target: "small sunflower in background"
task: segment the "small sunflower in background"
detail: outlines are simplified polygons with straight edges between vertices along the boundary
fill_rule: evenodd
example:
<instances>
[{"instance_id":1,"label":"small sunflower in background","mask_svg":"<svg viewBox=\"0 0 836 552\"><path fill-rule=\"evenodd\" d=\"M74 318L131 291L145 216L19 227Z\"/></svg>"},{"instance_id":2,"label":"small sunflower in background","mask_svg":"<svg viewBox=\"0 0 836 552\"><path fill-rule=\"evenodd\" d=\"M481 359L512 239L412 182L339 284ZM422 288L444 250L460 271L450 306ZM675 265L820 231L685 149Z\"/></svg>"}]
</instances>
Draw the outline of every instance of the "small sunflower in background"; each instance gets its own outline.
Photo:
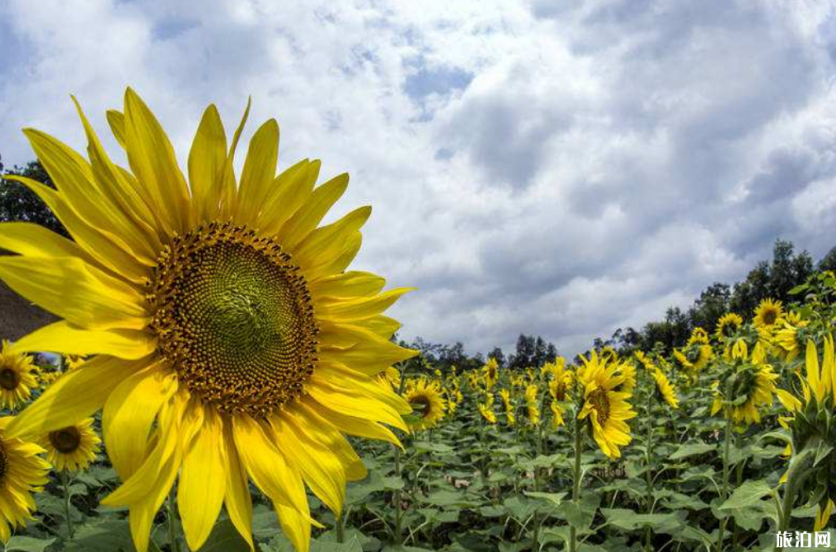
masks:
<instances>
[{"instance_id":1,"label":"small sunflower in background","mask_svg":"<svg viewBox=\"0 0 836 552\"><path fill-rule=\"evenodd\" d=\"M583 389L583 405L578 415L579 419L588 419L591 425L593 437L603 453L612 459L621 457L620 448L629 444L632 439L627 420L634 418L636 413L627 401L631 394L615 390L624 383L625 376L617 373L617 365L602 359L593 351L589 358L581 357L584 364L583 369L578 371L578 377Z\"/></svg>"},{"instance_id":2,"label":"small sunflower in background","mask_svg":"<svg viewBox=\"0 0 836 552\"><path fill-rule=\"evenodd\" d=\"M739 339L734 345L731 353L732 365L730 373L714 384L715 396L711 412L713 416L723 410L724 416L731 419L734 423L747 425L760 422L761 417L760 410L771 405L776 393L776 382L778 375L773 372L771 366L765 362L766 353L760 344L756 345L750 355L745 341Z\"/></svg>"},{"instance_id":3,"label":"small sunflower in background","mask_svg":"<svg viewBox=\"0 0 836 552\"><path fill-rule=\"evenodd\" d=\"M768 298L761 301L759 305L756 309L753 321L754 325L758 328L771 328L783 317L784 313L782 302Z\"/></svg>"},{"instance_id":4,"label":"small sunflower in background","mask_svg":"<svg viewBox=\"0 0 836 552\"><path fill-rule=\"evenodd\" d=\"M659 368L654 368L651 373L656 385L656 390L659 396L673 409L678 409L679 405L679 400L673 386L664 373Z\"/></svg>"},{"instance_id":5,"label":"small sunflower in background","mask_svg":"<svg viewBox=\"0 0 836 552\"><path fill-rule=\"evenodd\" d=\"M423 379L408 381L404 397L412 408L412 420L409 424L412 430L425 430L433 427L444 418L447 407L447 402L444 398L437 382L431 382Z\"/></svg>"},{"instance_id":6,"label":"small sunflower in background","mask_svg":"<svg viewBox=\"0 0 836 552\"><path fill-rule=\"evenodd\" d=\"M9 341L3 340L0 352L0 409L5 408L13 410L23 406L31 397L31 391L40 386L36 376L38 371L31 356L14 350Z\"/></svg>"},{"instance_id":7,"label":"small sunflower in background","mask_svg":"<svg viewBox=\"0 0 836 552\"><path fill-rule=\"evenodd\" d=\"M565 425L565 420L563 415L564 411L563 407L557 401L553 399L550 403L550 409L552 413L551 424L551 428L553 431L564 425Z\"/></svg>"},{"instance_id":8,"label":"small sunflower in background","mask_svg":"<svg viewBox=\"0 0 836 552\"><path fill-rule=\"evenodd\" d=\"M32 513L35 509L35 503L31 496L32 492L39 492L48 481L49 463L37 455L45 451L36 444L7 436L4 430L13 417L0 418L0 506L0 541L8 543L13 528L25 526L27 520L34 519Z\"/></svg>"},{"instance_id":9,"label":"small sunflower in background","mask_svg":"<svg viewBox=\"0 0 836 552\"><path fill-rule=\"evenodd\" d=\"M743 325L743 320L741 316L735 313L725 313L718 321L715 333L718 341L723 341L734 337Z\"/></svg>"},{"instance_id":10,"label":"small sunflower in background","mask_svg":"<svg viewBox=\"0 0 836 552\"><path fill-rule=\"evenodd\" d=\"M694 344L709 344L709 336L705 329L699 327L694 328L686 346L690 346Z\"/></svg>"},{"instance_id":11,"label":"small sunflower in background","mask_svg":"<svg viewBox=\"0 0 836 552\"><path fill-rule=\"evenodd\" d=\"M498 380L499 376L499 365L495 358L489 358L488 360L482 368L482 378L485 384L486 389L490 390L494 387Z\"/></svg>"},{"instance_id":12,"label":"small sunflower in background","mask_svg":"<svg viewBox=\"0 0 836 552\"><path fill-rule=\"evenodd\" d=\"M536 426L540 424L540 412L538 394L539 390L537 385L531 384L526 387L524 397L527 419L531 425Z\"/></svg>"},{"instance_id":13,"label":"small sunflower in background","mask_svg":"<svg viewBox=\"0 0 836 552\"><path fill-rule=\"evenodd\" d=\"M636 367L630 362L623 361L618 364L617 372L624 377L624 382L618 387L618 391L629 393L631 394L636 384Z\"/></svg>"},{"instance_id":14,"label":"small sunflower in background","mask_svg":"<svg viewBox=\"0 0 836 552\"><path fill-rule=\"evenodd\" d=\"M76 424L50 432L39 440L39 444L45 449L47 460L59 471L79 471L87 469L94 460L100 449L101 441L93 427L94 419L88 418Z\"/></svg>"},{"instance_id":15,"label":"small sunflower in background","mask_svg":"<svg viewBox=\"0 0 836 552\"><path fill-rule=\"evenodd\" d=\"M479 412L482 417L488 424L493 425L497 424L497 419L496 415L493 410L494 398L492 394L487 394L485 398L485 402L481 402L477 404Z\"/></svg>"},{"instance_id":16,"label":"small sunflower in background","mask_svg":"<svg viewBox=\"0 0 836 552\"><path fill-rule=\"evenodd\" d=\"M801 340L799 338L799 330L805 328L809 325L809 321L805 320L796 312L790 312L787 316L779 320L776 324L776 328L773 333L772 340L775 349L780 357L788 362L793 360L801 353Z\"/></svg>"}]
</instances>

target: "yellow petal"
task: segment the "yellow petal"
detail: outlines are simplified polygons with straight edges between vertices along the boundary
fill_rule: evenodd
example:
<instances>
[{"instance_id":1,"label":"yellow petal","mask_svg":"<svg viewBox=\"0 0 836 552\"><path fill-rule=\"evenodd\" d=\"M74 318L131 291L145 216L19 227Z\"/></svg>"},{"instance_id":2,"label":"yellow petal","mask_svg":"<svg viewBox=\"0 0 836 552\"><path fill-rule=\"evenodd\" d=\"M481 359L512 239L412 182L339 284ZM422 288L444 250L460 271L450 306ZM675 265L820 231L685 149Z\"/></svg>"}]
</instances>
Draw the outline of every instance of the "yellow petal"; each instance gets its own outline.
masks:
<instances>
[{"instance_id":1,"label":"yellow petal","mask_svg":"<svg viewBox=\"0 0 836 552\"><path fill-rule=\"evenodd\" d=\"M264 206L257 219L255 226L261 228L264 234L269 236L275 234L281 227L306 201L312 193L322 162L303 160L282 172L276 179L265 200Z\"/></svg>"},{"instance_id":2,"label":"yellow petal","mask_svg":"<svg viewBox=\"0 0 836 552\"><path fill-rule=\"evenodd\" d=\"M246 470L241 464L232 433L231 424L225 424L223 438L223 445L226 451L222 458L226 463L224 467L225 479L225 491L224 500L227 512L233 524L239 533L247 542L251 550L255 550L252 538L252 501L249 490L249 485Z\"/></svg>"},{"instance_id":3,"label":"yellow petal","mask_svg":"<svg viewBox=\"0 0 836 552\"><path fill-rule=\"evenodd\" d=\"M19 254L32 257L65 257L72 256L87 259L85 252L74 242L40 225L26 222L9 222L0 224L0 249Z\"/></svg>"},{"instance_id":4,"label":"yellow petal","mask_svg":"<svg viewBox=\"0 0 836 552\"><path fill-rule=\"evenodd\" d=\"M312 400L307 399L300 402L300 406L307 411L327 420L341 431L354 436L386 441L398 446L402 446L396 435L389 429L375 421L344 414L338 412Z\"/></svg>"},{"instance_id":5,"label":"yellow petal","mask_svg":"<svg viewBox=\"0 0 836 552\"><path fill-rule=\"evenodd\" d=\"M167 229L181 232L187 227L189 194L185 180L177 163L173 147L160 124L147 106L132 89L128 88L125 95L124 115L125 119L125 145L130 166L137 179L147 187L154 202L153 206Z\"/></svg>"},{"instance_id":6,"label":"yellow petal","mask_svg":"<svg viewBox=\"0 0 836 552\"><path fill-rule=\"evenodd\" d=\"M820 372L817 351L813 340L808 340L806 355L806 372L809 385L818 402L821 402L823 393L822 387L820 381Z\"/></svg>"},{"instance_id":7,"label":"yellow petal","mask_svg":"<svg viewBox=\"0 0 836 552\"><path fill-rule=\"evenodd\" d=\"M405 431L408 429L399 412L390 406L376 401L370 401L368 395L357 389L345 389L322 379L316 381L312 379L307 388L310 397L320 404L339 413L369 420L382 422Z\"/></svg>"},{"instance_id":8,"label":"yellow petal","mask_svg":"<svg viewBox=\"0 0 836 552\"><path fill-rule=\"evenodd\" d=\"M138 552L146 552L153 522L157 512L165 499L174 483L181 461L181 455L177 453L168 458L158 473L151 486L151 490L137 502L131 504L129 520L133 542Z\"/></svg>"},{"instance_id":9,"label":"yellow petal","mask_svg":"<svg viewBox=\"0 0 836 552\"><path fill-rule=\"evenodd\" d=\"M227 143L224 128L217 109L214 105L210 105L204 112L190 151L188 162L189 180L193 196L193 201L200 221L207 221L212 220L217 216L223 181L223 173L227 155Z\"/></svg>"},{"instance_id":10,"label":"yellow petal","mask_svg":"<svg viewBox=\"0 0 836 552\"><path fill-rule=\"evenodd\" d=\"M374 297L364 297L350 300L332 301L319 300L316 306L318 317L338 321L360 320L381 314L395 303L400 297L415 288L398 288L380 294Z\"/></svg>"},{"instance_id":11,"label":"yellow petal","mask_svg":"<svg viewBox=\"0 0 836 552\"><path fill-rule=\"evenodd\" d=\"M275 119L270 119L263 124L252 137L241 175L238 194L237 219L242 223L248 223L253 220L264 206L264 201L274 180L275 176L278 157L279 127Z\"/></svg>"},{"instance_id":12,"label":"yellow petal","mask_svg":"<svg viewBox=\"0 0 836 552\"><path fill-rule=\"evenodd\" d=\"M375 296L382 290L386 282L384 278L368 272L352 271L326 277L310 284L310 290L315 296L322 297L351 298Z\"/></svg>"},{"instance_id":13,"label":"yellow petal","mask_svg":"<svg viewBox=\"0 0 836 552\"><path fill-rule=\"evenodd\" d=\"M365 224L371 213L371 207L367 206L356 209L332 224L314 230L291 252L299 266L304 267L304 271L315 271L318 267L329 264L340 255L354 234Z\"/></svg>"},{"instance_id":14,"label":"yellow petal","mask_svg":"<svg viewBox=\"0 0 836 552\"><path fill-rule=\"evenodd\" d=\"M73 325L65 321L60 321L41 328L12 344L11 350L19 352L49 352L84 356L101 354L131 360L143 358L154 352L156 348L156 339L144 331L128 330L87 330Z\"/></svg>"},{"instance_id":15,"label":"yellow petal","mask_svg":"<svg viewBox=\"0 0 836 552\"><path fill-rule=\"evenodd\" d=\"M112 391L124 380L134 373L148 366L148 360L127 361L111 357L99 356L85 363L80 367L63 375L54 383L34 402L12 420L6 430L6 434L11 437L32 436L40 436L78 422L88 417L102 406Z\"/></svg>"},{"instance_id":16,"label":"yellow petal","mask_svg":"<svg viewBox=\"0 0 836 552\"><path fill-rule=\"evenodd\" d=\"M222 179L217 200L220 207L219 218L225 219L232 216L237 191L234 170L234 159L238 143L249 114L251 106L251 97L249 97L247 104L241 120L233 135L232 141L222 170Z\"/></svg>"},{"instance_id":17,"label":"yellow petal","mask_svg":"<svg viewBox=\"0 0 836 552\"><path fill-rule=\"evenodd\" d=\"M204 423L198 432L193 444L184 457L178 488L178 504L187 543L192 550L197 550L205 543L219 514L224 498L226 476L224 469L222 438L223 429L221 418L210 409L206 409Z\"/></svg>"},{"instance_id":18,"label":"yellow petal","mask_svg":"<svg viewBox=\"0 0 836 552\"><path fill-rule=\"evenodd\" d=\"M293 417L300 431L319 443L337 457L342 464L345 474L350 481L366 478L367 473L365 466L357 454L341 432L326 419L308 408L304 408L286 412L289 416Z\"/></svg>"},{"instance_id":19,"label":"yellow petal","mask_svg":"<svg viewBox=\"0 0 836 552\"><path fill-rule=\"evenodd\" d=\"M340 198L347 188L349 178L347 174L342 174L320 186L313 191L307 200L299 209L281 228L276 237L286 250L291 250L306 237L309 233L315 229L336 201Z\"/></svg>"},{"instance_id":20,"label":"yellow petal","mask_svg":"<svg viewBox=\"0 0 836 552\"><path fill-rule=\"evenodd\" d=\"M93 227L79 217L56 191L34 180L14 175L4 175L5 179L20 182L36 194L49 208L66 228L80 246L103 267L116 274L132 282L143 284L147 277L147 267L132 256L127 245L118 237L103 229Z\"/></svg>"},{"instance_id":21,"label":"yellow petal","mask_svg":"<svg viewBox=\"0 0 836 552\"><path fill-rule=\"evenodd\" d=\"M116 140L123 149L125 148L125 128L124 116L120 111L110 109L112 110L107 110L106 115L107 121Z\"/></svg>"},{"instance_id":22,"label":"yellow petal","mask_svg":"<svg viewBox=\"0 0 836 552\"><path fill-rule=\"evenodd\" d=\"M74 257L55 257L48 263L37 257L2 257L0 261L0 277L16 292L45 309L74 324L85 328L102 330L118 328L139 330L146 326L144 298L129 285Z\"/></svg>"},{"instance_id":23,"label":"yellow petal","mask_svg":"<svg viewBox=\"0 0 836 552\"><path fill-rule=\"evenodd\" d=\"M123 481L127 481L139 468L145 459L148 446L148 436L151 426L164 402L171 398L177 388L175 374L166 374L159 366L155 364L127 378L116 387L105 403L102 420L104 439L110 459L117 473Z\"/></svg>"},{"instance_id":24,"label":"yellow petal","mask_svg":"<svg viewBox=\"0 0 836 552\"><path fill-rule=\"evenodd\" d=\"M273 501L280 502L289 507L294 507L287 497L287 493L284 487L289 469L284 458L276 447L274 443L270 441L268 435L260 424L246 415L241 415L233 418L232 422L235 444L241 461L254 483Z\"/></svg>"},{"instance_id":25,"label":"yellow petal","mask_svg":"<svg viewBox=\"0 0 836 552\"><path fill-rule=\"evenodd\" d=\"M290 461L298 468L307 484L329 509L336 513L340 512L345 497L346 475L342 465L333 452L311 437L298 427L296 418L284 412L284 415L274 416L270 421L278 442L282 444L282 450Z\"/></svg>"},{"instance_id":26,"label":"yellow petal","mask_svg":"<svg viewBox=\"0 0 836 552\"><path fill-rule=\"evenodd\" d=\"M354 345L344 348L339 348L323 345L319 358L325 363L337 362L368 375L376 375L392 365L417 355L417 351L403 348L391 342L379 337L375 339L368 338L358 342Z\"/></svg>"}]
</instances>

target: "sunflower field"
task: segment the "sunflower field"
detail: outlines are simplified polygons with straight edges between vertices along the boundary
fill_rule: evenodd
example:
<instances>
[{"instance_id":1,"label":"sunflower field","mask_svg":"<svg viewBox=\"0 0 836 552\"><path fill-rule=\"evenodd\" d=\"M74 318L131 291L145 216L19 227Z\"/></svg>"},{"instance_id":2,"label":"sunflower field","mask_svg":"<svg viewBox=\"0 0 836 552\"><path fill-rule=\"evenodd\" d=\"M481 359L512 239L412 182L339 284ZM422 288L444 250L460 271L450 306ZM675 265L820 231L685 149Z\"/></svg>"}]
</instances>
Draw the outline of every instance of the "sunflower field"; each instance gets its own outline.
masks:
<instances>
[{"instance_id":1,"label":"sunflower field","mask_svg":"<svg viewBox=\"0 0 836 552\"><path fill-rule=\"evenodd\" d=\"M50 135L28 128L24 132L57 189L15 176L42 199L66 229L69 239L28 221L1 224L0 277L11 289L60 319L12 343L4 340L0 360L0 534L3 551L399 551L714 551L834 549L836 484L836 274L824 271L792 290L792 304L765 299L751 318L727 312L715 327L695 328L686 345L671 351L594 349L575 358L555 357L544 365L512 370L490 357L478 370L438 366L394 339L400 324L383 313L410 289L386 290L383 277L350 269L371 209L363 206L328 224L320 223L347 188L347 174L317 185L320 163L306 159L277 174L278 124L268 120L254 133L238 176L232 164L249 108L229 141L214 105L205 109L183 174L161 124L137 94L128 89L123 109L107 112L108 121L130 167L114 163L78 107L88 142L87 159Z\"/></svg>"}]
</instances>

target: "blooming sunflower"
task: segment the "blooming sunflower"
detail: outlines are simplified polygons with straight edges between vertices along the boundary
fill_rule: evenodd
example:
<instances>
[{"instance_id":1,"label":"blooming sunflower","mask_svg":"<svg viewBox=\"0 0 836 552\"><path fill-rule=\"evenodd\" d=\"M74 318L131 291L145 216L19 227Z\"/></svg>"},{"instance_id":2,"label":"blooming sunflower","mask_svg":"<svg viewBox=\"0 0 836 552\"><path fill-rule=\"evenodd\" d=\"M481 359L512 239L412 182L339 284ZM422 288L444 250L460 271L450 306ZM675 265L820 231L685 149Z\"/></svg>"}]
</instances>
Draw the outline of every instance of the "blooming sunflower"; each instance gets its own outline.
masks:
<instances>
[{"instance_id":1,"label":"blooming sunflower","mask_svg":"<svg viewBox=\"0 0 836 552\"><path fill-rule=\"evenodd\" d=\"M560 404L558 401L553 399L550 403L550 409L552 413L551 429L554 431L565 424L565 420L563 416L564 412L564 408Z\"/></svg>"},{"instance_id":2,"label":"blooming sunflower","mask_svg":"<svg viewBox=\"0 0 836 552\"><path fill-rule=\"evenodd\" d=\"M694 344L709 344L709 338L708 334L705 329L699 327L695 327L688 341L686 347Z\"/></svg>"},{"instance_id":3,"label":"blooming sunflower","mask_svg":"<svg viewBox=\"0 0 836 552\"><path fill-rule=\"evenodd\" d=\"M410 411L407 401L374 382L377 373L416 354L389 341L400 324L382 314L408 289L382 291L386 280L371 273L345 270L361 248L360 230L372 211L364 206L325 226L319 224L347 188L348 176L343 174L315 188L321 162L303 160L276 176L279 127L271 118L252 137L239 179L234 172L234 155L249 108L229 143L216 107L205 110L189 154L187 176L180 170L171 143L151 111L132 89L126 90L123 112L109 111L107 119L128 160L130 172L113 163L79 107L88 143L89 161L53 137L33 129L23 130L58 190L23 177L13 177L37 193L67 229L73 242L29 222L0 225L0 247L19 255L0 258L0 277L15 291L62 319L16 342L18 350L45 351L95 357L64 375L7 427L10 436L40 435L78 423L103 406L103 439L111 461L124 484L102 502L129 508L133 541L140 552L146 551L153 517L178 477L178 504L188 546L197 550L206 540L223 505L236 529L252 545L249 479L273 502L286 535L298 550L309 549L311 523L305 484L334 512L341 511L346 481L363 478L366 470L343 434L399 441L384 424L407 430L401 415Z\"/></svg>"},{"instance_id":4,"label":"blooming sunflower","mask_svg":"<svg viewBox=\"0 0 836 552\"><path fill-rule=\"evenodd\" d=\"M791 312L784 318L779 320L776 324L776 329L772 338L779 355L788 362L793 360L801 353L801 344L798 336L799 330L808 326L810 321L803 320L799 314L795 312Z\"/></svg>"},{"instance_id":5,"label":"blooming sunflower","mask_svg":"<svg viewBox=\"0 0 836 552\"><path fill-rule=\"evenodd\" d=\"M40 492L48 480L49 464L37 455L44 451L37 445L8 435L6 429L13 417L0 418L0 506L0 541L7 543L11 536L11 530L16 527L24 527L27 519L33 519L31 514L35 509L35 503L31 496L31 492Z\"/></svg>"},{"instance_id":6,"label":"blooming sunflower","mask_svg":"<svg viewBox=\"0 0 836 552\"><path fill-rule=\"evenodd\" d=\"M627 401L629 393L614 390L624 383L625 376L618 373L618 365L601 358L593 351L589 358L581 357L585 367L577 373L579 380L583 387L583 405L578 415L579 419L590 419L593 437L605 455L612 459L621 457L620 447L629 444L631 440L630 428L626 421L635 417L636 413Z\"/></svg>"},{"instance_id":7,"label":"blooming sunflower","mask_svg":"<svg viewBox=\"0 0 836 552\"><path fill-rule=\"evenodd\" d=\"M36 378L37 369L30 356L15 350L7 340L3 340L0 352L0 408L15 409L25 404L31 396L31 390L38 387L38 382Z\"/></svg>"},{"instance_id":8,"label":"blooming sunflower","mask_svg":"<svg viewBox=\"0 0 836 552\"><path fill-rule=\"evenodd\" d=\"M502 389L498 392L502 401L506 416L506 422L508 426L513 427L516 425L515 407L512 399L510 391L507 389Z\"/></svg>"},{"instance_id":9,"label":"blooming sunflower","mask_svg":"<svg viewBox=\"0 0 836 552\"><path fill-rule=\"evenodd\" d=\"M482 368L482 376L486 389L490 390L497 383L499 375L499 365L495 358L490 357Z\"/></svg>"},{"instance_id":10,"label":"blooming sunflower","mask_svg":"<svg viewBox=\"0 0 836 552\"><path fill-rule=\"evenodd\" d=\"M720 341L731 338L736 334L743 324L743 320L741 316L735 313L725 313L718 321L715 333L716 337Z\"/></svg>"},{"instance_id":11,"label":"blooming sunflower","mask_svg":"<svg viewBox=\"0 0 836 552\"><path fill-rule=\"evenodd\" d=\"M732 350L733 371L726 377L722 385L718 383L715 386L715 397L712 407L712 415L717 414L722 408L726 417L739 424L751 424L760 422L760 409L772 404L776 389L777 374L773 373L771 366L765 362L765 351L758 343L750 355L745 341L738 339Z\"/></svg>"},{"instance_id":12,"label":"blooming sunflower","mask_svg":"<svg viewBox=\"0 0 836 552\"><path fill-rule=\"evenodd\" d=\"M538 396L538 386L534 384L531 384L526 387L524 397L526 408L526 413L529 423L535 426L540 423L540 412Z\"/></svg>"},{"instance_id":13,"label":"blooming sunflower","mask_svg":"<svg viewBox=\"0 0 836 552\"><path fill-rule=\"evenodd\" d=\"M433 427L444 418L447 407L447 401L443 398L441 390L436 382L431 382L424 379L410 381L404 395L412 409L415 421L410 422L410 427L415 430L425 430Z\"/></svg>"},{"instance_id":14,"label":"blooming sunflower","mask_svg":"<svg viewBox=\"0 0 836 552\"><path fill-rule=\"evenodd\" d=\"M101 442L93 427L93 418L88 418L76 424L53 431L42 437L39 441L39 445L43 447L47 454L47 459L58 471L74 471L85 470L94 461Z\"/></svg>"},{"instance_id":15,"label":"blooming sunflower","mask_svg":"<svg viewBox=\"0 0 836 552\"><path fill-rule=\"evenodd\" d=\"M660 369L656 368L650 372L656 384L656 389L659 395L672 409L677 409L679 405L679 400L675 390L665 374Z\"/></svg>"},{"instance_id":16,"label":"blooming sunflower","mask_svg":"<svg viewBox=\"0 0 836 552\"><path fill-rule=\"evenodd\" d=\"M782 302L771 299L765 299L760 302L758 307L756 308L753 323L758 328L773 327L783 316L784 312Z\"/></svg>"},{"instance_id":17,"label":"blooming sunflower","mask_svg":"<svg viewBox=\"0 0 836 552\"><path fill-rule=\"evenodd\" d=\"M478 409L480 414L483 418L488 424L493 425L497 423L497 419L496 415L493 410L494 397L490 394L488 394L484 403L478 403Z\"/></svg>"}]
</instances>

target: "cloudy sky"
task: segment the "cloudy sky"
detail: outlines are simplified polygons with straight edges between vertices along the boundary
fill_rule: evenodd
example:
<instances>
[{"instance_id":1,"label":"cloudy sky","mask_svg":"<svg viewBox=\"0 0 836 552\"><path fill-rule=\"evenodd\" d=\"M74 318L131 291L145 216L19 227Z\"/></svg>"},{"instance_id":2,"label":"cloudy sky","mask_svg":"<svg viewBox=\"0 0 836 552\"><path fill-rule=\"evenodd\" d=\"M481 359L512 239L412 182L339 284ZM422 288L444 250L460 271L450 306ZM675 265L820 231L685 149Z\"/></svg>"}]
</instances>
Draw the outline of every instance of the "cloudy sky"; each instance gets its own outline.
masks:
<instances>
[{"instance_id":1,"label":"cloudy sky","mask_svg":"<svg viewBox=\"0 0 836 552\"><path fill-rule=\"evenodd\" d=\"M343 213L362 203L375 207L356 266L383 274L393 286L417 286L394 311L405 324L403 335L444 342L463 341L471 352L512 345L520 332L542 334L570 354L620 326L638 326L662 316L667 305L687 306L707 283L740 279L760 259L767 258L776 237L790 239L819 258L836 242L836 4L819 0L723 2L509 0L291 2L228 0L147 3L121 0L6 0L0 3L0 154L7 166L33 158L19 128L33 125L82 148L82 132L68 95L75 94L103 135L107 130L103 110L120 106L125 86L133 85L162 120L184 160L204 106L214 101L229 127L235 124L251 94L253 123L275 116L281 125L280 164L286 167L302 157L321 158L325 177L348 171L353 183L340 205Z\"/></svg>"}]
</instances>

